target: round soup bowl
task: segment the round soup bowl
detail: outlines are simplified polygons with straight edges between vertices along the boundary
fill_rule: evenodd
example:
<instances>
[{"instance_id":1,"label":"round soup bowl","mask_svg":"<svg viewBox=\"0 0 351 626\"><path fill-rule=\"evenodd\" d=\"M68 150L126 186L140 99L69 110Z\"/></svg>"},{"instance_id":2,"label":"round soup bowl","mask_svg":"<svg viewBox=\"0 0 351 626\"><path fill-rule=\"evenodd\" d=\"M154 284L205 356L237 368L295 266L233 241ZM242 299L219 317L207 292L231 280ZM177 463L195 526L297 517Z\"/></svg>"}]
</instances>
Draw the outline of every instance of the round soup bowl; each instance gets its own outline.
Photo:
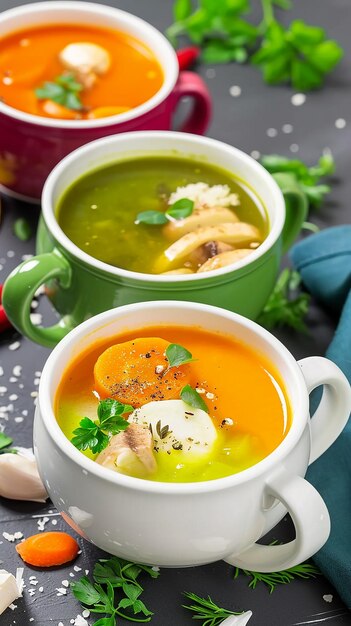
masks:
<instances>
[{"instance_id":1,"label":"round soup bowl","mask_svg":"<svg viewBox=\"0 0 351 626\"><path fill-rule=\"evenodd\" d=\"M42 215L37 238L37 256L21 264L7 279L3 292L3 304L9 318L18 329L33 340L51 347L72 328L92 315L116 306L148 300L188 300L221 306L253 319L260 313L275 283L282 254L300 229L306 210L304 195L290 184L283 189L284 196L272 176L258 163L240 150L218 141L194 135L171 132L136 132L105 138L82 147L64 159L51 173L45 185L42 198ZM269 221L269 234L259 248L240 261L215 271L189 275L157 275L132 272L99 261L77 247L62 231L56 217L58 203L64 191L83 175L109 164L129 159L155 155L177 155L189 160L196 159L224 169L246 182L254 191L265 205ZM47 292L61 317L60 322L53 327L43 328L33 326L30 317L32 297L42 284L47 284Z\"/></svg>"},{"instance_id":2,"label":"round soup bowl","mask_svg":"<svg viewBox=\"0 0 351 626\"><path fill-rule=\"evenodd\" d=\"M211 113L211 100L206 85L199 76L191 72L180 72L175 52L166 38L155 28L143 20L119 9L94 3L71 0L53 0L21 6L2 12L0 16L0 38L22 30L53 24L80 24L124 32L139 40L153 52L163 70L164 81L158 92L150 99L126 113L94 120L67 120L51 119L26 113L0 102L0 184L4 192L24 200L38 201L46 178L53 167L66 155L78 147L97 138L126 131L171 128L173 115L181 98L188 96L194 100L193 109L181 130L202 134L207 129Z\"/></svg>"},{"instance_id":3,"label":"round soup bowl","mask_svg":"<svg viewBox=\"0 0 351 626\"><path fill-rule=\"evenodd\" d=\"M168 567L199 565L223 559L237 566L256 571L276 571L291 567L313 555L327 540L330 527L329 515L321 496L304 478L307 467L331 445L346 424L351 408L351 393L349 383L336 365L322 357L305 358L297 363L284 346L268 332L253 322L220 308L186 302L169 301L140 303L107 311L85 322L75 329L54 349L44 367L41 379L34 428L34 448L40 474L52 500L67 522L81 534L103 550L129 560ZM284 439L274 451L257 464L241 472L224 478L194 483L162 483L122 475L99 465L79 452L61 431L54 414L55 395L63 373L71 361L94 344L134 329L137 337L141 329L159 324L202 328L238 339L268 359L280 373L292 410L292 423ZM262 546L255 542L284 515L287 509L292 517L297 537L289 543L277 546ZM309 414L309 393L320 384L326 386L319 408L310 421Z\"/></svg>"}]
</instances>

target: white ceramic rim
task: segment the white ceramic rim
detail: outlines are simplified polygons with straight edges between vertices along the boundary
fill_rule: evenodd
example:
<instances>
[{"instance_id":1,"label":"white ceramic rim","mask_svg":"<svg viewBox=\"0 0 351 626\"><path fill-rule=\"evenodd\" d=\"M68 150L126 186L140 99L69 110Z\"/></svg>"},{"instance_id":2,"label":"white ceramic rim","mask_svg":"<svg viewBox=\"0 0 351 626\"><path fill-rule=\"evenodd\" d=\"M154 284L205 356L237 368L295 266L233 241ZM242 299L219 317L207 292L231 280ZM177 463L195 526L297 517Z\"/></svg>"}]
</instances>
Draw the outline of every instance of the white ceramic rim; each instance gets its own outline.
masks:
<instances>
[{"instance_id":1,"label":"white ceramic rim","mask_svg":"<svg viewBox=\"0 0 351 626\"><path fill-rule=\"evenodd\" d=\"M309 414L308 396L305 381L301 370L292 355L278 339L254 322L242 316L214 306L189 302L169 301L156 302L152 301L127 305L106 311L82 323L68 334L53 350L44 366L39 387L38 406L46 431L63 453L74 463L99 478L126 488L145 492L163 494L184 494L188 495L227 489L254 479L259 475L266 473L274 466L282 462L299 440L306 426L305 419ZM128 318L128 313L137 310L154 309L156 305L160 309L169 307L184 310L186 318L186 310L205 311L236 322L258 335L277 352L282 356L287 365L294 384L299 390L298 397L290 398L293 410L292 423L288 432L278 447L260 462L241 472L227 477L207 481L187 483L173 483L155 482L119 474L101 466L85 456L69 441L60 428L55 416L50 396L51 381L55 372L57 359L66 349L78 344L81 336L91 333L95 329L104 326L114 319L116 315L122 315Z\"/></svg>"},{"instance_id":2,"label":"white ceramic rim","mask_svg":"<svg viewBox=\"0 0 351 626\"><path fill-rule=\"evenodd\" d=\"M113 126L117 124L121 124L142 116L162 103L172 91L176 83L179 73L179 67L175 51L164 35L149 23L134 15L116 8L95 3L72 0L53 0L45 2L33 3L8 9L0 14L0 22L7 20L15 20L19 16L24 16L35 13L42 14L61 10L66 12L79 10L83 13L98 14L109 17L121 31L130 24L138 28L140 34L139 39L144 43L143 33L148 32L162 49L162 53L157 59L163 69L164 79L162 86L157 93L144 103L124 113L94 120L64 120L52 119L27 113L0 102L0 112L20 121L39 126L61 129L92 129ZM15 28L12 32L16 32Z\"/></svg>"},{"instance_id":3,"label":"white ceramic rim","mask_svg":"<svg viewBox=\"0 0 351 626\"><path fill-rule=\"evenodd\" d=\"M57 242L72 256L100 271L126 279L156 283L191 283L195 281L205 281L212 277L219 277L251 264L264 255L275 243L281 234L285 221L285 205L282 193L272 176L254 159L242 151L220 141L214 139L191 134L172 131L134 131L101 138L84 145L71 153L58 163L50 173L45 183L42 194L42 212L46 225ZM71 167L74 162L85 159L93 153L96 147L104 145L107 149L115 143L125 143L128 152L128 142L132 136L141 142L140 151L143 155L148 150L143 146L152 145L153 139L163 138L168 151L174 145L177 150L177 141L185 142L193 149L195 156L197 147L213 146L225 153L234 155L246 164L253 173L257 172L270 188L274 202L277 208L275 218L268 235L261 245L248 256L224 268L198 274L184 275L170 275L150 274L131 271L109 265L89 255L78 247L67 237L58 224L54 211L53 200L53 194L55 186L64 172ZM90 171L88 167L86 174Z\"/></svg>"}]
</instances>

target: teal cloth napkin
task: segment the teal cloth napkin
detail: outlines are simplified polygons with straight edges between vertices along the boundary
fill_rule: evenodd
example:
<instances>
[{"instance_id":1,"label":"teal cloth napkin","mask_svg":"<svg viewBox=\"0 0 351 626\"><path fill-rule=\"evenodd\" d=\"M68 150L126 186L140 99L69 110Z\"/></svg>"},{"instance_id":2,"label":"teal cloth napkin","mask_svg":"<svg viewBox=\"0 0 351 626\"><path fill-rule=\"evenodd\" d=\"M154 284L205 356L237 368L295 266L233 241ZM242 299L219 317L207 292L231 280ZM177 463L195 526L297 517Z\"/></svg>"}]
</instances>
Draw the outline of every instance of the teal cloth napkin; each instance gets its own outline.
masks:
<instances>
[{"instance_id":1,"label":"teal cloth napkin","mask_svg":"<svg viewBox=\"0 0 351 626\"><path fill-rule=\"evenodd\" d=\"M320 304L340 317L335 335L325 355L338 365L351 383L351 225L346 225L327 229L302 241L294 246L290 254L294 266L300 272L305 286ZM307 477L320 493L326 502L331 518L331 535L324 547L315 555L314 560L326 576L333 584L348 607L351 608L351 418L347 425L332 447L310 466Z\"/></svg>"}]
</instances>

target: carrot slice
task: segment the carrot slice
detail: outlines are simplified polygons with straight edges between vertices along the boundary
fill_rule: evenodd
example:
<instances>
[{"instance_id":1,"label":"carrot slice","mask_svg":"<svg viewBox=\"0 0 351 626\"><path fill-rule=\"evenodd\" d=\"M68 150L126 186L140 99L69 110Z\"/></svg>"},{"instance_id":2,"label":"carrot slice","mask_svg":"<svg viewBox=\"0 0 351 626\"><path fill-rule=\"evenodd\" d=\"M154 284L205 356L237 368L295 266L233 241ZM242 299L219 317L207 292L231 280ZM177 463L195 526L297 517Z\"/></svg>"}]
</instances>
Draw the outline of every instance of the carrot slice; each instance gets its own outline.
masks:
<instances>
[{"instance_id":1,"label":"carrot slice","mask_svg":"<svg viewBox=\"0 0 351 626\"><path fill-rule=\"evenodd\" d=\"M136 408L155 400L166 400L179 398L181 389L190 382L190 369L188 364L168 369L168 361L165 355L165 351L170 344L165 340L160 338L148 337L113 345L102 353L96 362L94 369L95 387L101 398L111 397L124 403L129 404Z\"/></svg>"},{"instance_id":2,"label":"carrot slice","mask_svg":"<svg viewBox=\"0 0 351 626\"><path fill-rule=\"evenodd\" d=\"M79 546L75 539L65 532L44 532L27 538L21 543L16 546L17 552L25 562L31 565L41 567L50 567L59 565L71 561L76 557L79 550Z\"/></svg>"}]
</instances>

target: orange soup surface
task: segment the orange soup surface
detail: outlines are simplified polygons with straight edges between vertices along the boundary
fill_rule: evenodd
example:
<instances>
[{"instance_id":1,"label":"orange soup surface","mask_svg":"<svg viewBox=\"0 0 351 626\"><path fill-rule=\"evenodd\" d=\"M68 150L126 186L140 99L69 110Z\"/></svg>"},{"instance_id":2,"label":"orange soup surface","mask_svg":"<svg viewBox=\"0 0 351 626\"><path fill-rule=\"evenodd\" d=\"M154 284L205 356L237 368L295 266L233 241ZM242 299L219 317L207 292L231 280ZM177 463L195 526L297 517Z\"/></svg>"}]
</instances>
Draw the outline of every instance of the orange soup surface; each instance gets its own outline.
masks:
<instances>
[{"instance_id":1,"label":"orange soup surface","mask_svg":"<svg viewBox=\"0 0 351 626\"><path fill-rule=\"evenodd\" d=\"M160 88L164 79L161 67L151 50L140 41L122 32L80 25L57 24L22 30L3 38L0 44L0 99L10 106L34 115L66 119L93 119L125 112L149 100ZM102 51L108 59L108 66L101 63L92 69L82 60L83 65L73 69L65 63L72 58L72 51L65 55L63 63L60 54L69 44L93 43L95 54ZM62 75L64 86L68 75L68 89L62 90ZM77 64L78 54L73 49L73 62ZM76 98L66 97L70 92L78 96L78 106ZM48 82L55 85L47 87Z\"/></svg>"},{"instance_id":2,"label":"orange soup surface","mask_svg":"<svg viewBox=\"0 0 351 626\"><path fill-rule=\"evenodd\" d=\"M279 373L265 357L232 337L195 327L168 326L158 325L124 333L94 345L71 362L62 377L55 400L55 411L59 425L68 439L73 440L82 419L88 418L97 424L109 416L98 409L128 405L122 420L128 420L129 426L119 434L108 433L109 444L95 453L88 448L82 452L103 465L118 472L155 481L172 482L195 482L215 479L237 473L259 462L277 448L290 428L291 420L290 404ZM170 367L173 358L186 359L186 363ZM134 438L140 428L142 437L139 442Z\"/></svg>"}]
</instances>

